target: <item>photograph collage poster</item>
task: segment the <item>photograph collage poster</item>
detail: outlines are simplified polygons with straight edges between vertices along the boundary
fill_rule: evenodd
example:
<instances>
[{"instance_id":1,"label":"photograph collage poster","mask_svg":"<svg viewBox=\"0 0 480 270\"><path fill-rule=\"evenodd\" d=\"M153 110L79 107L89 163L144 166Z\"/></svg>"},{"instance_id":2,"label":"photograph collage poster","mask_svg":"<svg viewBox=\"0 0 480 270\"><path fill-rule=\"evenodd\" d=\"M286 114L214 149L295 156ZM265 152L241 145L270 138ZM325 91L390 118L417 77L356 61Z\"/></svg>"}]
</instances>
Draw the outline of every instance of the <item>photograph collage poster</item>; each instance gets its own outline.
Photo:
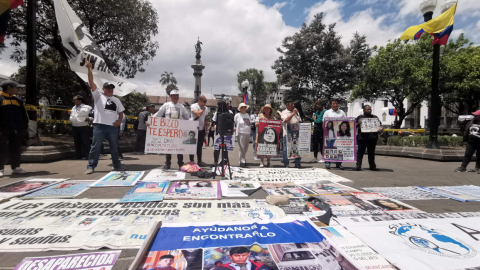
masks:
<instances>
[{"instance_id":1,"label":"photograph collage poster","mask_svg":"<svg viewBox=\"0 0 480 270\"><path fill-rule=\"evenodd\" d=\"M307 158L310 154L311 130L311 125L308 123L301 123L297 124L287 124L287 156L289 159L302 158Z\"/></svg>"},{"instance_id":2,"label":"photograph collage poster","mask_svg":"<svg viewBox=\"0 0 480 270\"><path fill-rule=\"evenodd\" d=\"M147 133L145 147L145 153L185 154L196 154L198 131L197 129L198 123L194 121L177 119L170 119L158 117L150 117L148 121Z\"/></svg>"},{"instance_id":3,"label":"photograph collage poster","mask_svg":"<svg viewBox=\"0 0 480 270\"><path fill-rule=\"evenodd\" d=\"M281 125L281 120L274 120L260 119L258 129L258 140L256 146L256 150L255 154L258 156L277 156L279 148L280 137Z\"/></svg>"},{"instance_id":4,"label":"photograph collage poster","mask_svg":"<svg viewBox=\"0 0 480 270\"><path fill-rule=\"evenodd\" d=\"M355 118L351 117L326 117L323 122L324 128L324 145L323 149L324 153L324 160L328 162L356 162L356 129Z\"/></svg>"}]
</instances>

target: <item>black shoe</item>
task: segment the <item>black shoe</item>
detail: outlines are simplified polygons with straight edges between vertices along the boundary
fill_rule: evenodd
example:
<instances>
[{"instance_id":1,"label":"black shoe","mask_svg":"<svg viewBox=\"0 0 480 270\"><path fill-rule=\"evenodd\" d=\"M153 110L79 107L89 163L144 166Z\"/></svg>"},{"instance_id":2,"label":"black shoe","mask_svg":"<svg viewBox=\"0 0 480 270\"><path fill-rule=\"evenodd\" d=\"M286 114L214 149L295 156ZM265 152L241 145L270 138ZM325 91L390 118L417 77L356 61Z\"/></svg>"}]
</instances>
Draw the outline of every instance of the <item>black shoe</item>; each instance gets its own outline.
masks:
<instances>
[{"instance_id":1,"label":"black shoe","mask_svg":"<svg viewBox=\"0 0 480 270\"><path fill-rule=\"evenodd\" d=\"M380 171L378 168L374 167L375 168L370 168L371 171Z\"/></svg>"},{"instance_id":2,"label":"black shoe","mask_svg":"<svg viewBox=\"0 0 480 270\"><path fill-rule=\"evenodd\" d=\"M462 167L459 167L453 171L457 172L466 172L466 168Z\"/></svg>"},{"instance_id":3,"label":"black shoe","mask_svg":"<svg viewBox=\"0 0 480 270\"><path fill-rule=\"evenodd\" d=\"M294 168L299 168L299 169L303 167L299 164L294 166L296 167Z\"/></svg>"},{"instance_id":4,"label":"black shoe","mask_svg":"<svg viewBox=\"0 0 480 270\"><path fill-rule=\"evenodd\" d=\"M330 169L331 168L330 165L325 165L326 170L327 169Z\"/></svg>"},{"instance_id":5,"label":"black shoe","mask_svg":"<svg viewBox=\"0 0 480 270\"><path fill-rule=\"evenodd\" d=\"M209 165L204 162L199 162L197 165L201 167L209 167L207 166Z\"/></svg>"},{"instance_id":6,"label":"black shoe","mask_svg":"<svg viewBox=\"0 0 480 270\"><path fill-rule=\"evenodd\" d=\"M341 165L336 166L337 169L344 170L344 167Z\"/></svg>"},{"instance_id":7,"label":"black shoe","mask_svg":"<svg viewBox=\"0 0 480 270\"><path fill-rule=\"evenodd\" d=\"M362 170L361 166L357 166L356 169L356 171L362 171Z\"/></svg>"},{"instance_id":8,"label":"black shoe","mask_svg":"<svg viewBox=\"0 0 480 270\"><path fill-rule=\"evenodd\" d=\"M169 170L171 168L170 165L164 165L163 170Z\"/></svg>"}]
</instances>

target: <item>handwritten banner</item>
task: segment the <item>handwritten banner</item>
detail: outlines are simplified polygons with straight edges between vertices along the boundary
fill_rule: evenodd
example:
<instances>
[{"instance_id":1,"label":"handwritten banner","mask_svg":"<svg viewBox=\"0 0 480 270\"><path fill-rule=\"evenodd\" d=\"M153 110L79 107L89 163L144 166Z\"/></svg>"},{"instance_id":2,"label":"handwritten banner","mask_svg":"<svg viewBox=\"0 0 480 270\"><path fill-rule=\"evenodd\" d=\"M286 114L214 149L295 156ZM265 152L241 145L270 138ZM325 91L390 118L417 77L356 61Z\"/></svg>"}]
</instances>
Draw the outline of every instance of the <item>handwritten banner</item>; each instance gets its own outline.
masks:
<instances>
[{"instance_id":1,"label":"handwritten banner","mask_svg":"<svg viewBox=\"0 0 480 270\"><path fill-rule=\"evenodd\" d=\"M149 124L147 128L147 132L145 148L146 153L184 154L196 154L198 134L197 125L198 127L198 122L189 120L171 119L156 117L149 117Z\"/></svg>"}]
</instances>

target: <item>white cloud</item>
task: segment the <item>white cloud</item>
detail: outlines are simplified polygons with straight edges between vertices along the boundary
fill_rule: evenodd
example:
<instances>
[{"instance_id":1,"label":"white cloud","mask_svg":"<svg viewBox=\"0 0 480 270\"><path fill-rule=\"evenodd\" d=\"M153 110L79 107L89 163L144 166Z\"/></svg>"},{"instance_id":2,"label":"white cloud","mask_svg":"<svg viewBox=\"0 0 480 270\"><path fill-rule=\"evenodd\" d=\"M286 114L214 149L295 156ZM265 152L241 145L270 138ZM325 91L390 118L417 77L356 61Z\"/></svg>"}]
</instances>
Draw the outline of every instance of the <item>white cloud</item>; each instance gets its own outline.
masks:
<instances>
[{"instance_id":1,"label":"white cloud","mask_svg":"<svg viewBox=\"0 0 480 270\"><path fill-rule=\"evenodd\" d=\"M456 15L456 19L462 16L478 16L480 13L480 0L458 0ZM400 17L404 17L409 15L413 15L417 17L422 16L419 6L422 1L416 0L403 0L398 4L401 8L399 15ZM441 5L446 2L443 0L437 0L437 5L433 16L435 17L439 15L441 11ZM446 1L450 3L450 0Z\"/></svg>"},{"instance_id":2,"label":"white cloud","mask_svg":"<svg viewBox=\"0 0 480 270\"><path fill-rule=\"evenodd\" d=\"M480 19L476 25L477 28L480 28Z\"/></svg>"},{"instance_id":3,"label":"white cloud","mask_svg":"<svg viewBox=\"0 0 480 270\"><path fill-rule=\"evenodd\" d=\"M398 24L385 25L384 21L387 15L385 15L374 18L372 9L368 9L356 12L346 22L343 18L341 10L345 4L343 1L327 0L326 1L317 3L305 11L308 12L307 19L307 23L310 23L313 19L315 14L322 12L324 13L324 22L327 24L336 23L335 29L342 37L342 43L347 46L356 31L367 37L367 42L371 45L383 45L387 43L389 39L393 39L399 37L402 32Z\"/></svg>"},{"instance_id":4,"label":"white cloud","mask_svg":"<svg viewBox=\"0 0 480 270\"><path fill-rule=\"evenodd\" d=\"M284 7L287 3L288 2L279 2L275 3L272 7L273 9L278 10L279 10Z\"/></svg>"}]
</instances>

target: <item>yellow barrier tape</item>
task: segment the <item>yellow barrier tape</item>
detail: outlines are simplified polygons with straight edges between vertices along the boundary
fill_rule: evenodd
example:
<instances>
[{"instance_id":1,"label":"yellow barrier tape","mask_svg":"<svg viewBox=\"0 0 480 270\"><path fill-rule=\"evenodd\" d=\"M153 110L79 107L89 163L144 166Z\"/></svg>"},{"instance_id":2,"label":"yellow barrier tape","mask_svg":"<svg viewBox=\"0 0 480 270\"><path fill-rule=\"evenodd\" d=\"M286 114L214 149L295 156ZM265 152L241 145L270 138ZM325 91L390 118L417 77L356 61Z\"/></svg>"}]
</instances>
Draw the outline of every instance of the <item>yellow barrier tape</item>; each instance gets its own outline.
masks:
<instances>
[{"instance_id":1,"label":"yellow barrier tape","mask_svg":"<svg viewBox=\"0 0 480 270\"><path fill-rule=\"evenodd\" d=\"M136 119L139 117L131 116L126 116L127 119Z\"/></svg>"},{"instance_id":2,"label":"yellow barrier tape","mask_svg":"<svg viewBox=\"0 0 480 270\"><path fill-rule=\"evenodd\" d=\"M426 129L384 129L384 131L390 132L388 131L395 132L401 132L399 131L408 132L417 132L422 133L426 131Z\"/></svg>"},{"instance_id":3,"label":"yellow barrier tape","mask_svg":"<svg viewBox=\"0 0 480 270\"><path fill-rule=\"evenodd\" d=\"M47 119L37 119L38 122L55 123L71 124L72 123L68 120L63 120ZM132 129L133 129L134 124L133 126L133 124L127 124L127 128Z\"/></svg>"}]
</instances>

